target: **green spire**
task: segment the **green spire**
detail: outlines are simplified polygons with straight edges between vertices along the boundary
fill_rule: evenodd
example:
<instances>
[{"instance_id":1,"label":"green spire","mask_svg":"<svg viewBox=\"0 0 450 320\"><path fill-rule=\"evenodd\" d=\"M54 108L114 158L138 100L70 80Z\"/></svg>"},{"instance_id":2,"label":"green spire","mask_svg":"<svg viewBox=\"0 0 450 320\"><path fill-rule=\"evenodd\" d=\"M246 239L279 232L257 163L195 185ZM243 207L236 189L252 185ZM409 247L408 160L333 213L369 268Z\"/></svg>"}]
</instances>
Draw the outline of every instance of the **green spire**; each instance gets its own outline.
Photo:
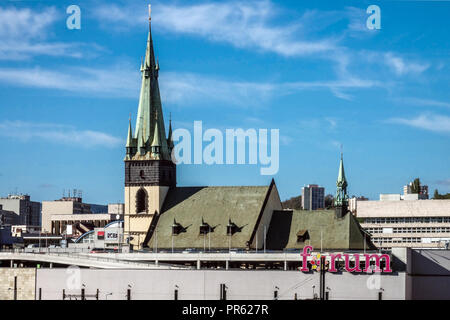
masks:
<instances>
[{"instance_id":1,"label":"green spire","mask_svg":"<svg viewBox=\"0 0 450 320\"><path fill-rule=\"evenodd\" d=\"M337 188L336 195L334 202L336 207L348 206L348 201L347 188L348 184L345 175L343 160L343 154L341 153L340 165L339 170L338 178L336 184Z\"/></svg>"},{"instance_id":2,"label":"green spire","mask_svg":"<svg viewBox=\"0 0 450 320\"><path fill-rule=\"evenodd\" d=\"M158 127L158 121L156 121L155 126L155 130L153 140L151 145L151 149L152 157L156 159L160 159L161 147L161 142Z\"/></svg>"},{"instance_id":3,"label":"green spire","mask_svg":"<svg viewBox=\"0 0 450 320\"><path fill-rule=\"evenodd\" d=\"M158 122L156 122L155 126L155 130L153 140L151 146L152 147L161 147L161 142L158 127Z\"/></svg>"},{"instance_id":4,"label":"green spire","mask_svg":"<svg viewBox=\"0 0 450 320\"><path fill-rule=\"evenodd\" d=\"M150 18L149 20L149 30L148 34L145 58L141 63L141 84L139 104L134 138L140 146L144 146L143 154L139 148L138 152L141 156L152 152L150 145L155 139L156 133L160 142L160 158L166 160L171 160L168 144L166 137L158 79L159 63L155 62L155 55L153 45ZM141 157L133 157L136 159ZM146 158L150 157L147 154Z\"/></svg>"},{"instance_id":5,"label":"green spire","mask_svg":"<svg viewBox=\"0 0 450 320\"><path fill-rule=\"evenodd\" d=\"M133 145L132 138L133 140L132 135L131 119L130 117L129 123L128 134L127 139L126 148L131 148Z\"/></svg>"}]
</instances>

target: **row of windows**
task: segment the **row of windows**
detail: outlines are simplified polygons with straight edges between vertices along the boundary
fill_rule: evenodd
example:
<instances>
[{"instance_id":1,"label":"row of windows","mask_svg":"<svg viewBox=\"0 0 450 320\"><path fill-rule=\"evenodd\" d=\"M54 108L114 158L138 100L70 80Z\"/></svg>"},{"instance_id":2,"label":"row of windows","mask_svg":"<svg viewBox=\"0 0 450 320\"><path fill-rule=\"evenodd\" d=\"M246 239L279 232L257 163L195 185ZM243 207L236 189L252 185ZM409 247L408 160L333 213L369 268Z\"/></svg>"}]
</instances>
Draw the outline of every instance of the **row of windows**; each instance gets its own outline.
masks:
<instances>
[{"instance_id":1,"label":"row of windows","mask_svg":"<svg viewBox=\"0 0 450 320\"><path fill-rule=\"evenodd\" d=\"M383 218L366 218L363 223L450 223L450 217L387 217Z\"/></svg>"},{"instance_id":2,"label":"row of windows","mask_svg":"<svg viewBox=\"0 0 450 320\"><path fill-rule=\"evenodd\" d=\"M418 238L410 237L408 238L374 238L371 240L375 243L421 243L421 238Z\"/></svg>"},{"instance_id":3,"label":"row of windows","mask_svg":"<svg viewBox=\"0 0 450 320\"><path fill-rule=\"evenodd\" d=\"M450 233L450 227L394 227L392 231L392 233ZM366 228L366 231L372 234L383 233L383 228L378 228L374 227L376 228Z\"/></svg>"}]
</instances>

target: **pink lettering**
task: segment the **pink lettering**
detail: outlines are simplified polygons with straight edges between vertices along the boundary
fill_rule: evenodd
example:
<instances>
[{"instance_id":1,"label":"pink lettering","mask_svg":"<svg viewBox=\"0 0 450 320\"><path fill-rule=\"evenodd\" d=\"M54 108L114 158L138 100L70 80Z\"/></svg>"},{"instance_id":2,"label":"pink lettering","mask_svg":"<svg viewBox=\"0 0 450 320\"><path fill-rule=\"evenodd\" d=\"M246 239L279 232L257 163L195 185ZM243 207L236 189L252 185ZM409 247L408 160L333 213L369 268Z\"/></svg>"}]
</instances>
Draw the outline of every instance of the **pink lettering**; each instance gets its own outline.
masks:
<instances>
[{"instance_id":1,"label":"pink lettering","mask_svg":"<svg viewBox=\"0 0 450 320\"><path fill-rule=\"evenodd\" d=\"M359 254L354 254L355 262L355 266L352 268L350 268L350 255L348 254L344 254L345 258L345 267L346 271L351 272L361 272L360 263Z\"/></svg>"},{"instance_id":2,"label":"pink lettering","mask_svg":"<svg viewBox=\"0 0 450 320\"><path fill-rule=\"evenodd\" d=\"M336 272L338 271L335 266L335 261L341 258L341 254L331 254L331 258L330 267L329 271L332 272Z\"/></svg>"},{"instance_id":3,"label":"pink lettering","mask_svg":"<svg viewBox=\"0 0 450 320\"><path fill-rule=\"evenodd\" d=\"M308 245L303 248L303 253L301 254L302 258L303 258L301 271L304 272L308 272L309 270L307 263L307 257L310 256L310 253L313 249L313 247Z\"/></svg>"}]
</instances>

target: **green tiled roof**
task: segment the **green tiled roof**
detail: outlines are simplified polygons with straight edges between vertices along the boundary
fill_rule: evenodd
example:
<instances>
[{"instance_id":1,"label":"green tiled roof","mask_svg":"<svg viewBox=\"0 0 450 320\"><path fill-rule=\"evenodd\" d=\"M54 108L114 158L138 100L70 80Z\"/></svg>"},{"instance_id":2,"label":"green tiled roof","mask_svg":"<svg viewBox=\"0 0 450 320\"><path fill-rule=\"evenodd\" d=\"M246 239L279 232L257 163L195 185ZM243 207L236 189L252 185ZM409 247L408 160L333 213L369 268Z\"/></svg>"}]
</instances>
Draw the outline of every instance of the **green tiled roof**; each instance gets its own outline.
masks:
<instances>
[{"instance_id":1,"label":"green tiled roof","mask_svg":"<svg viewBox=\"0 0 450 320\"><path fill-rule=\"evenodd\" d=\"M211 249L225 249L229 247L229 237L227 233L227 226L230 219L241 231L234 233L231 238L231 248L245 248L250 238L264 204L266 196L271 186L226 186L224 187L177 187L169 190L159 217L156 228L147 244L149 248L154 248L156 240L156 231L158 248L170 249L172 245L172 227L174 220L182 226L185 231L173 236L173 245L174 249L187 248L198 248L203 249L205 244L208 250L210 242ZM200 226L203 220L213 228L213 232L205 236L200 234Z\"/></svg>"},{"instance_id":2,"label":"green tiled roof","mask_svg":"<svg viewBox=\"0 0 450 320\"><path fill-rule=\"evenodd\" d=\"M286 210L282 211L274 211L268 232L267 239L267 248L272 250L293 249L298 249L302 248L306 245L311 245L315 249L320 250L321 246L321 233L322 235L322 246L323 250L355 250L364 248L364 234L357 221L351 213L347 213L342 219L336 219L334 210L317 210L313 211L301 210ZM303 242L297 242L297 236L300 231L304 232L307 231L309 239ZM370 237L366 237L366 249L373 249L374 247L369 238Z\"/></svg>"}]
</instances>

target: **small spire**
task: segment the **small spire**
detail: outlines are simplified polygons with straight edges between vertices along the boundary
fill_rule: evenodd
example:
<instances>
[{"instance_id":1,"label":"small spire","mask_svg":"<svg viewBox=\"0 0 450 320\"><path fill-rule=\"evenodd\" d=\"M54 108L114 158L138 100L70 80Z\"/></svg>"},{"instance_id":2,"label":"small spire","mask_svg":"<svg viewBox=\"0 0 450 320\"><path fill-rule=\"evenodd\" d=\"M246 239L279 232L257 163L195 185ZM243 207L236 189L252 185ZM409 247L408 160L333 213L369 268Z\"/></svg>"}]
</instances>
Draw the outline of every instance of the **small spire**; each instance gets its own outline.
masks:
<instances>
[{"instance_id":1,"label":"small spire","mask_svg":"<svg viewBox=\"0 0 450 320\"><path fill-rule=\"evenodd\" d=\"M150 5L149 3L148 8L149 21L151 21L151 3Z\"/></svg>"},{"instance_id":2,"label":"small spire","mask_svg":"<svg viewBox=\"0 0 450 320\"><path fill-rule=\"evenodd\" d=\"M157 159L159 159L160 155L161 142L159 132L158 121L155 121L155 126L154 137L151 146L151 148L153 156ZM155 116L157 119L157 113L156 111Z\"/></svg>"},{"instance_id":3,"label":"small spire","mask_svg":"<svg viewBox=\"0 0 450 320\"><path fill-rule=\"evenodd\" d=\"M131 114L130 112L129 121L128 133L126 146L127 148L131 148L132 146L132 135L131 118Z\"/></svg>"},{"instance_id":4,"label":"small spire","mask_svg":"<svg viewBox=\"0 0 450 320\"><path fill-rule=\"evenodd\" d=\"M171 152L174 146L172 138L172 128L171 121L172 121L171 117L171 113L169 113L169 131L167 140L169 149L170 153Z\"/></svg>"}]
</instances>

